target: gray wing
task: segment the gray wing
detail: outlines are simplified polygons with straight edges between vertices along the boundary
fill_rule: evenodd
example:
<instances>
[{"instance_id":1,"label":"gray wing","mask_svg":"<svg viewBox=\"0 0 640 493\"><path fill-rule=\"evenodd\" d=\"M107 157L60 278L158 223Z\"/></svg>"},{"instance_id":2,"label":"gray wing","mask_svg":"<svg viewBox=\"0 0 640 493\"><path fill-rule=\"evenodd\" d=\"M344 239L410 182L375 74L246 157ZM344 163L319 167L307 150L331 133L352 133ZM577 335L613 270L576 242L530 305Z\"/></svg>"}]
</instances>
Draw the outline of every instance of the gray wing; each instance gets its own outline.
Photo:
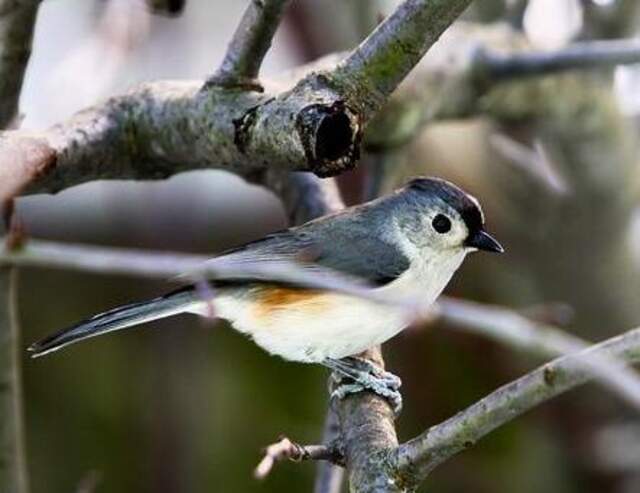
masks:
<instances>
[{"instance_id":1,"label":"gray wing","mask_svg":"<svg viewBox=\"0 0 640 493\"><path fill-rule=\"evenodd\" d=\"M272 234L260 240L226 252L211 260L212 263L221 262L244 262L295 261L308 268L318 266L335 270L379 286L390 282L398 277L409 268L409 260L399 249L359 222L345 224L334 216L332 221L325 224L316 221L299 227Z\"/></svg>"}]
</instances>

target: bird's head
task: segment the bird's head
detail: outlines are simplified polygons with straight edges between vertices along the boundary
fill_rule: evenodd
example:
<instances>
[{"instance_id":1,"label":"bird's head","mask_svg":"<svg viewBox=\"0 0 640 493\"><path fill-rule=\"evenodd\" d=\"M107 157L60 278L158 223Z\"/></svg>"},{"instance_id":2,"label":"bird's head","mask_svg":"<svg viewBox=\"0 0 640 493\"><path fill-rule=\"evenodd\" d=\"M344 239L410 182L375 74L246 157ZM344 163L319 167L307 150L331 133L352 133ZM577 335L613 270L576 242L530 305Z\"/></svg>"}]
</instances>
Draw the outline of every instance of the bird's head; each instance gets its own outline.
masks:
<instances>
[{"instance_id":1,"label":"bird's head","mask_svg":"<svg viewBox=\"0 0 640 493\"><path fill-rule=\"evenodd\" d=\"M502 253L504 249L484 228L484 217L478 200L450 182L436 178L419 177L411 180L402 191L407 200L408 213L402 226L416 245L428 246L431 251L467 253L480 250L491 252Z\"/></svg>"}]
</instances>

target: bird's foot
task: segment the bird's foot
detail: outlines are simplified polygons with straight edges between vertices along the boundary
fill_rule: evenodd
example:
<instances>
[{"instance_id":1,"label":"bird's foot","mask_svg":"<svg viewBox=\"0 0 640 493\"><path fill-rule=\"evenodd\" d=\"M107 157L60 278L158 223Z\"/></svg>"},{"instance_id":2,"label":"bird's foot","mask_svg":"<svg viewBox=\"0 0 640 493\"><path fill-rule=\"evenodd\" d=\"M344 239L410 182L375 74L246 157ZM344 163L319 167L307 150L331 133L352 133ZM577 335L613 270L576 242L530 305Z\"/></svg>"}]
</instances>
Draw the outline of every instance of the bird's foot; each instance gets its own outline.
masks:
<instances>
[{"instance_id":1,"label":"bird's foot","mask_svg":"<svg viewBox=\"0 0 640 493\"><path fill-rule=\"evenodd\" d=\"M400 378L393 374L383 370L365 359L354 357L338 359L328 358L322 363L340 376L331 395L331 399L341 399L351 394L366 391L371 391L388 400L391 404L396 416L400 414L402 407L402 397L399 391L401 384Z\"/></svg>"}]
</instances>

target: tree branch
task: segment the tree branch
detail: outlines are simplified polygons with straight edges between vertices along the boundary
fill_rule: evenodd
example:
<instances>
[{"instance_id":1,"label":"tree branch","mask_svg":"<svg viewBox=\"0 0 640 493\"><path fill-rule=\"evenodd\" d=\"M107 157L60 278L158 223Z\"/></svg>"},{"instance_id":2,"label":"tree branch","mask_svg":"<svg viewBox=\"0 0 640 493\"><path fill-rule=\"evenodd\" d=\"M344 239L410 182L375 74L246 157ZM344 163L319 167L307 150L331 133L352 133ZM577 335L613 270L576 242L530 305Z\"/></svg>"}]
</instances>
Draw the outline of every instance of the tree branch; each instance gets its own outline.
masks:
<instances>
[{"instance_id":1,"label":"tree branch","mask_svg":"<svg viewBox=\"0 0 640 493\"><path fill-rule=\"evenodd\" d=\"M27 65L31 52L31 45L37 12L41 0L0 0L0 128L6 128L15 120L18 110L18 103L22 84Z\"/></svg>"},{"instance_id":2,"label":"tree branch","mask_svg":"<svg viewBox=\"0 0 640 493\"><path fill-rule=\"evenodd\" d=\"M230 42L221 65L217 71L206 83L207 87L216 85L226 87L237 87L252 90L264 91L257 79L263 60L270 46L289 0L251 0Z\"/></svg>"},{"instance_id":3,"label":"tree branch","mask_svg":"<svg viewBox=\"0 0 640 493\"><path fill-rule=\"evenodd\" d=\"M577 100L585 92L590 90L583 79L576 82L565 78L533 80L527 84L508 84L512 80L529 79L552 74L562 74L571 70L591 70L595 68L612 68L620 64L640 63L640 44L636 39L579 43L550 53L529 51L522 35L501 25L480 26L460 21L448 30L435 48L406 80L402 88L368 126L364 147L374 152L397 148L407 143L432 121L467 118L482 115L491 117L499 121L520 120L539 117L558 109L549 103L554 99L548 95L565 92ZM585 87L585 91L576 91L576 86ZM593 98L589 93L584 99L588 101Z\"/></svg>"},{"instance_id":4,"label":"tree branch","mask_svg":"<svg viewBox=\"0 0 640 493\"><path fill-rule=\"evenodd\" d=\"M397 493L405 491L402 485L396 481L396 475L390 460L398 444L393 411L387 401L376 394L369 392L361 392L350 396L340 401L337 407L341 425L342 438L351 489L355 492ZM379 346L367 351L361 355L384 370L384 362Z\"/></svg>"},{"instance_id":5,"label":"tree branch","mask_svg":"<svg viewBox=\"0 0 640 493\"><path fill-rule=\"evenodd\" d=\"M581 351L589 347L589 343L558 328L536 322L511 310L501 307L443 297L436 303L435 310L436 320L449 326L485 336L519 350L543 357L557 357ZM622 365L617 361L595 356L584 362L585 368L593 377L612 390L636 408L640 408L640 381L636 372Z\"/></svg>"},{"instance_id":6,"label":"tree branch","mask_svg":"<svg viewBox=\"0 0 640 493\"><path fill-rule=\"evenodd\" d=\"M496 392L460 415L432 429L425 435L398 447L393 414L387 402L378 396L365 392L344 398L336 407L340 418L341 441L352 487L359 491L377 491L402 492L420 480L441 462L518 414L592 377L607 381L603 374L612 369L619 372L619 361L633 362L640 359L640 328L614 340L557 360ZM98 272L114 272L165 278L183 271L201 272L204 257L192 255L150 254L117 249L93 247L70 247L32 240L18 250L0 253L0 265L63 266ZM447 299L440 301L438 315L440 320L468 328L532 352L543 354L570 351L582 342L548 327L540 326L507 310ZM379 366L384 366L378 347L367 352L365 356ZM336 289L319 279L316 285L329 289ZM313 456L319 458L321 449L314 449ZM251 268L233 275L248 275ZM608 384L615 380L608 376Z\"/></svg>"},{"instance_id":7,"label":"tree branch","mask_svg":"<svg viewBox=\"0 0 640 493\"><path fill-rule=\"evenodd\" d=\"M366 121L378 110L408 73L422 58L427 51L468 6L472 0L406 0L365 39L336 69L335 76L338 81L351 86L350 92L357 94Z\"/></svg>"},{"instance_id":8,"label":"tree branch","mask_svg":"<svg viewBox=\"0 0 640 493\"><path fill-rule=\"evenodd\" d=\"M111 178L130 179L154 179L165 178L181 171L206 168L226 169L246 177L256 177L271 166L289 170L310 170L321 176L336 174L355 165L362 128L357 114L344 104L344 96L332 91L317 77L311 76L285 92L264 94L239 92L214 87L200 92L201 82L161 82L146 84L123 96L112 98L102 105L86 110L67 122L40 133L6 132L0 135L0 199L5 200L19 192L55 192L90 180Z\"/></svg>"},{"instance_id":9,"label":"tree branch","mask_svg":"<svg viewBox=\"0 0 640 493\"><path fill-rule=\"evenodd\" d=\"M640 41L631 38L623 40L595 41L576 43L561 49L551 52L531 52L504 54L485 49L479 48L474 56L473 69L480 78L485 77L493 81L530 76L539 76L577 69L609 68L618 65L640 63Z\"/></svg>"},{"instance_id":10,"label":"tree branch","mask_svg":"<svg viewBox=\"0 0 640 493\"><path fill-rule=\"evenodd\" d=\"M23 421L21 371L20 372L19 331L17 309L17 279L18 273L16 269L0 267L0 490L13 493L25 493L29 490L25 451Z\"/></svg>"},{"instance_id":11,"label":"tree branch","mask_svg":"<svg viewBox=\"0 0 640 493\"><path fill-rule=\"evenodd\" d=\"M0 267L8 265L12 266L57 268L106 274L132 275L149 278L166 280L171 278L197 282L202 279L243 279L290 283L314 289L330 290L369 300L378 303L396 306L407 310L407 316L417 316L418 301L404 297L395 298L381 295L369 286L355 278L343 275L336 271L316 267L309 269L293 261L251 262L226 261L222 258L212 259L206 256L200 255L143 251L141 250L58 243L47 241L29 239L17 247L0 249ZM4 242L4 238L0 237L0 241Z\"/></svg>"},{"instance_id":12,"label":"tree branch","mask_svg":"<svg viewBox=\"0 0 640 493\"><path fill-rule=\"evenodd\" d=\"M618 359L631 364L640 361L640 327L591 347L579 353L562 357L548 363L515 381L500 388L477 403L446 421L429 429L419 436L400 446L395 457L397 470L408 486L419 484L435 467L459 452L472 446L481 438L500 426L538 405L589 380L590 375L585 369L585 363L594 358Z\"/></svg>"},{"instance_id":13,"label":"tree branch","mask_svg":"<svg viewBox=\"0 0 640 493\"><path fill-rule=\"evenodd\" d=\"M254 471L254 476L258 479L264 479L269 475L274 465L278 462L286 460L297 462L313 460L314 461L327 461L338 464L343 464L343 457L337 445L301 445L284 437L277 442L267 447L263 458Z\"/></svg>"},{"instance_id":14,"label":"tree branch","mask_svg":"<svg viewBox=\"0 0 640 493\"><path fill-rule=\"evenodd\" d=\"M297 82L289 80L284 91L283 85L265 84L265 93L245 92L210 85L201 90L201 82L159 82L147 84L79 114L67 122L40 133L11 132L0 135L0 202L20 192L54 192L86 181L105 178L142 179L165 178L179 171L203 168L223 168L254 179L270 168L311 171L320 176L332 176L352 168L358 160L363 127L397 84L470 0L443 1L407 0L337 69L310 74Z\"/></svg>"}]
</instances>

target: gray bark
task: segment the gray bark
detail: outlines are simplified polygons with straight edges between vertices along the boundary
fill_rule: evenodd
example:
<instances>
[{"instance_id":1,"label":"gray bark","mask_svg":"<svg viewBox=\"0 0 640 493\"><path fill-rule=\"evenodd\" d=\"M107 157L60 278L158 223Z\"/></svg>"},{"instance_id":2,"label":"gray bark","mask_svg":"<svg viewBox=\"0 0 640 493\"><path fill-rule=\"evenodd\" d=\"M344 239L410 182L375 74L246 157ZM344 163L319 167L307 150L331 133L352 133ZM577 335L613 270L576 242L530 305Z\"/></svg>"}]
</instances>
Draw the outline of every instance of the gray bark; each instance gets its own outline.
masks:
<instances>
[{"instance_id":1,"label":"gray bark","mask_svg":"<svg viewBox=\"0 0 640 493\"><path fill-rule=\"evenodd\" d=\"M0 128L7 128L17 117L19 96L26 68L31 52L31 45L37 11L41 0L0 0Z\"/></svg>"}]
</instances>

